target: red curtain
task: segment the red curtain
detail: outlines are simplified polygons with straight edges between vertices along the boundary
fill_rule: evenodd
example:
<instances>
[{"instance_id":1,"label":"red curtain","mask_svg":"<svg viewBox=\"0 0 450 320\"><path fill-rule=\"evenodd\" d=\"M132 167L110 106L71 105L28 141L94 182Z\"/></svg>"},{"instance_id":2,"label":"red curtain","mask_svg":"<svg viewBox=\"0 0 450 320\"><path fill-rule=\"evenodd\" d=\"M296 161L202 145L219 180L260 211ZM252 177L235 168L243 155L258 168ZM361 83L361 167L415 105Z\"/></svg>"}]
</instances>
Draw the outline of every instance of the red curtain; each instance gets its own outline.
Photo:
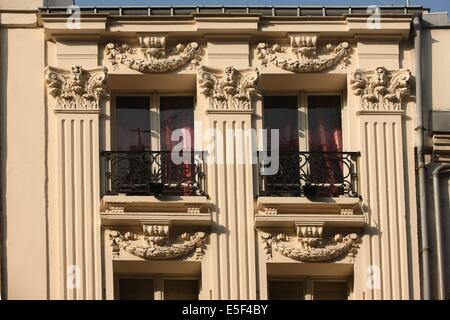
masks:
<instances>
[{"instance_id":1,"label":"red curtain","mask_svg":"<svg viewBox=\"0 0 450 320\"><path fill-rule=\"evenodd\" d=\"M343 168L339 153L342 152L342 135L341 112L341 100L340 96L310 96L308 97L309 147L309 151L313 153L317 152L317 155L310 155L317 161L311 161L310 166L311 174L318 183L328 183L333 184L341 182L342 178L342 172Z\"/></svg>"},{"instance_id":2,"label":"red curtain","mask_svg":"<svg viewBox=\"0 0 450 320\"><path fill-rule=\"evenodd\" d=\"M171 96L167 97L161 97L160 104L160 117L161 121L160 125L161 135L161 151L165 151L164 155L165 159L163 160L165 169L166 177L169 183L181 183L183 190L183 194L187 195L192 193L192 178L195 173L193 149L194 145L194 109L193 97ZM190 156L189 161L184 160L182 165L177 165L172 162L171 157L171 153L173 149L181 141L172 141L172 132L180 128L183 133L183 153L187 152Z\"/></svg>"}]
</instances>

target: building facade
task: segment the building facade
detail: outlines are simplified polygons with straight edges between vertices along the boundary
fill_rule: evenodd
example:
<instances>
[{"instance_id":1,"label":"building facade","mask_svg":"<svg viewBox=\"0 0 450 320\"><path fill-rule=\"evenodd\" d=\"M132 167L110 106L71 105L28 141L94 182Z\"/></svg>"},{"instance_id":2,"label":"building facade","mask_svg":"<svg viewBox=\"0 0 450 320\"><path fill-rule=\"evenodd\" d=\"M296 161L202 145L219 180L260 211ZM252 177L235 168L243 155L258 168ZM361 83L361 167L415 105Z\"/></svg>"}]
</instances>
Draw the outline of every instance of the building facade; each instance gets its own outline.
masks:
<instances>
[{"instance_id":1,"label":"building facade","mask_svg":"<svg viewBox=\"0 0 450 320\"><path fill-rule=\"evenodd\" d=\"M450 44L447 14L433 14L421 7L352 8L322 7L52 7L42 1L1 1L0 10L1 189L2 193L1 264L2 297L9 299L217 299L448 299L450 284L449 181L450 143L450 94L445 80L450 67L446 54Z\"/></svg>"}]
</instances>

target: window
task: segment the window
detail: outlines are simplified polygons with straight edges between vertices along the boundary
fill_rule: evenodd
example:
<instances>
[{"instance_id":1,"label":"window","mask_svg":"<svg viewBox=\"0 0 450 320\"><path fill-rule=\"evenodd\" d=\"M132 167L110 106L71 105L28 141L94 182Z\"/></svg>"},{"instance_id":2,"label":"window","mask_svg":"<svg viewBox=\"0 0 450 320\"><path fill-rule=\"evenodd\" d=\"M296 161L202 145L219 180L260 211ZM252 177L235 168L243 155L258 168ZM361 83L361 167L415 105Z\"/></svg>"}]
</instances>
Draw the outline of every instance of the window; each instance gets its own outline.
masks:
<instances>
[{"instance_id":1,"label":"window","mask_svg":"<svg viewBox=\"0 0 450 320\"><path fill-rule=\"evenodd\" d=\"M298 94L292 95L264 96L263 105L264 109L263 124L268 131L267 148L269 152L279 151L279 169L277 174L262 178L263 194L269 195L288 196L314 195L325 196L338 196L344 193L344 176L348 177L344 172L344 164L341 111L342 113L341 99L339 95ZM272 141L273 129L279 130L279 143Z\"/></svg>"},{"instance_id":2,"label":"window","mask_svg":"<svg viewBox=\"0 0 450 320\"><path fill-rule=\"evenodd\" d=\"M282 96L270 95L264 96L264 128L269 130L278 128L280 137L279 152L299 151L324 152L342 152L343 148L342 144L341 95L302 95L292 95ZM269 150L273 147L269 145Z\"/></svg>"},{"instance_id":3,"label":"window","mask_svg":"<svg viewBox=\"0 0 450 320\"><path fill-rule=\"evenodd\" d=\"M201 184L202 174L194 150L194 97L186 95L166 95L153 94L149 95L118 96L115 100L115 124L116 137L114 145L116 151L105 153L107 173L105 185L106 193L111 194L124 193L130 195L146 194L159 195L197 195L202 193ZM176 151L180 158L175 161L172 156L172 151Z\"/></svg>"},{"instance_id":4,"label":"window","mask_svg":"<svg viewBox=\"0 0 450 320\"><path fill-rule=\"evenodd\" d=\"M349 284L347 280L343 279L269 279L268 286L268 296L269 300L348 300L349 294Z\"/></svg>"},{"instance_id":5,"label":"window","mask_svg":"<svg viewBox=\"0 0 450 320\"><path fill-rule=\"evenodd\" d=\"M152 277L141 277L127 278L123 277L118 279L118 293L117 297L121 300L198 300L199 290L199 281L195 279L180 279Z\"/></svg>"},{"instance_id":6,"label":"window","mask_svg":"<svg viewBox=\"0 0 450 320\"><path fill-rule=\"evenodd\" d=\"M163 95L153 94L155 95L133 96L120 96L116 97L116 130L117 136L116 151L171 151L174 146L179 142L171 140L173 131L177 129L185 133L183 143L186 150L193 150L194 134L194 100L193 96Z\"/></svg>"}]
</instances>

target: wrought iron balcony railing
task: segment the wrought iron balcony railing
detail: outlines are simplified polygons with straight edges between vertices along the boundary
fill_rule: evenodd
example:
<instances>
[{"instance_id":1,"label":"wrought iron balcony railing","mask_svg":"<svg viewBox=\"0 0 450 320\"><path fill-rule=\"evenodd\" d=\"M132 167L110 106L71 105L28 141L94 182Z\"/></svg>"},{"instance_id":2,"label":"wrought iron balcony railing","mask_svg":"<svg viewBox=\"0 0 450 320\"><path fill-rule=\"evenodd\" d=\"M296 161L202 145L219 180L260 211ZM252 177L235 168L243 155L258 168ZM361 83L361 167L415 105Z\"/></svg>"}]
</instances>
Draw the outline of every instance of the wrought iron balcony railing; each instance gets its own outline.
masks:
<instances>
[{"instance_id":1,"label":"wrought iron balcony railing","mask_svg":"<svg viewBox=\"0 0 450 320\"><path fill-rule=\"evenodd\" d=\"M125 194L130 195L180 196L197 196L206 195L204 187L206 178L203 152L183 152L183 161L179 164L174 163L171 152L159 151L109 151L102 153L104 160L104 194L109 195Z\"/></svg>"},{"instance_id":2,"label":"wrought iron balcony railing","mask_svg":"<svg viewBox=\"0 0 450 320\"><path fill-rule=\"evenodd\" d=\"M266 196L319 197L337 197L341 196L358 197L359 195L357 188L357 175L358 171L357 164L359 153L327 152L300 152L280 153L278 170L269 170L271 165L270 158L263 152L258 152L259 190L259 196Z\"/></svg>"}]
</instances>

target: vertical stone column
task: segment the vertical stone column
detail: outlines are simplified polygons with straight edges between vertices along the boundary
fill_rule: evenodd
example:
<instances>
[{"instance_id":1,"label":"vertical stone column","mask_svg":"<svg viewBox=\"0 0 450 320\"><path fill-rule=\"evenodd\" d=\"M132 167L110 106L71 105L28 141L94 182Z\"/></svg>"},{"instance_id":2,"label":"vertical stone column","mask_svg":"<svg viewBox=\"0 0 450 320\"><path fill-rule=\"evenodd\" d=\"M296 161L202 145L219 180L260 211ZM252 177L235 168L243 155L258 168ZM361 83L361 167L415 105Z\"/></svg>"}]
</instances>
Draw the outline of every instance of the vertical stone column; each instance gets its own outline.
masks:
<instances>
[{"instance_id":1,"label":"vertical stone column","mask_svg":"<svg viewBox=\"0 0 450 320\"><path fill-rule=\"evenodd\" d=\"M206 98L205 103L207 107L207 120L210 136L210 144L208 150L208 192L211 198L213 219L214 222L210 245L215 256L209 259L210 263L211 289L213 299L257 299L256 270L255 232L254 228L252 154L253 141L251 132L252 124L252 97L255 92L259 73L253 69L248 69L239 71L229 66L224 71L202 68L199 72L199 84L200 98Z\"/></svg>"},{"instance_id":2,"label":"vertical stone column","mask_svg":"<svg viewBox=\"0 0 450 320\"><path fill-rule=\"evenodd\" d=\"M406 207L405 165L404 146L403 117L404 112L402 106L409 96L409 88L410 72L406 70L389 71L382 66L371 71L357 70L351 75L350 84L354 94L360 98L358 115L360 124L361 142L361 169L362 195L366 210L369 216L369 226L362 242L364 249L364 258L359 262L363 264L362 272L366 272L367 277L355 277L356 292L366 292L366 296L359 296L355 298L378 299L410 299L409 269L410 259L408 246L407 229L408 221Z\"/></svg>"},{"instance_id":3,"label":"vertical stone column","mask_svg":"<svg viewBox=\"0 0 450 320\"><path fill-rule=\"evenodd\" d=\"M46 78L48 89L48 93L56 99L54 118L48 120L57 122L54 127L57 163L55 176L57 180L57 200L56 212L49 220L49 232L52 236L51 247L53 267L51 271L51 281L56 282L50 285L58 290L52 294L52 298L61 299L102 299L102 292L100 223L99 216L100 190L99 175L99 130L100 96L104 94L107 74L106 69L100 68L89 70L84 70L80 67L73 67L69 70L48 67L46 71Z\"/></svg>"}]
</instances>

